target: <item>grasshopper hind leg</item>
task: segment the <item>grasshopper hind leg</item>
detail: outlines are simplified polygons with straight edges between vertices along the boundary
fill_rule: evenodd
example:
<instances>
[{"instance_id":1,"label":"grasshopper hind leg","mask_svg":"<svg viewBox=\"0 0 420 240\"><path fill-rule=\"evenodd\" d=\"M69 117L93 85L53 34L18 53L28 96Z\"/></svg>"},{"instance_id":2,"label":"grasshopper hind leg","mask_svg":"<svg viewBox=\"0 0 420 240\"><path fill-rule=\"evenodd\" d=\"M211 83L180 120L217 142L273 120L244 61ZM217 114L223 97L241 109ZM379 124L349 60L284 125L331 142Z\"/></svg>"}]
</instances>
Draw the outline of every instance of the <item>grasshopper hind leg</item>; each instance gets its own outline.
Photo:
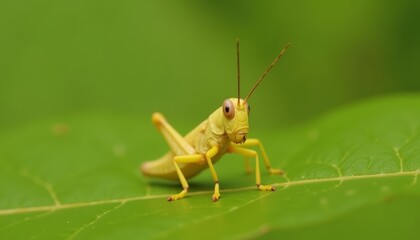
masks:
<instances>
[{"instance_id":1,"label":"grasshopper hind leg","mask_svg":"<svg viewBox=\"0 0 420 240\"><path fill-rule=\"evenodd\" d=\"M152 116L152 121L165 140L168 144L171 151L166 154L160 158L155 160L143 162L140 166L140 170L144 175L174 180L176 180L179 178L176 171L173 161L174 156L181 155L191 155L196 153L195 150L185 138L183 137L169 124L161 113L154 113Z\"/></svg>"},{"instance_id":2,"label":"grasshopper hind leg","mask_svg":"<svg viewBox=\"0 0 420 240\"><path fill-rule=\"evenodd\" d=\"M182 136L169 124L161 113L154 113L152 116L152 121L167 142L173 154L172 160L175 170L182 185L183 189L179 194L171 195L168 199L168 201L172 201L183 198L187 194L189 186L187 181L178 164L179 163L184 163L197 162L202 161L202 155L196 153L195 149L187 142L183 136Z\"/></svg>"},{"instance_id":3,"label":"grasshopper hind leg","mask_svg":"<svg viewBox=\"0 0 420 240\"><path fill-rule=\"evenodd\" d=\"M154 113L152 116L152 121L167 142L171 150L174 154L178 156L185 155L191 155L196 153L196 151L194 147L189 143L185 140L185 138L181 135L169 124L161 113Z\"/></svg>"},{"instance_id":4,"label":"grasshopper hind leg","mask_svg":"<svg viewBox=\"0 0 420 240\"><path fill-rule=\"evenodd\" d=\"M152 121L167 142L173 155L168 155L167 158L161 159L166 163L172 160L172 165L182 185L183 189L180 193L169 196L167 201L174 201L185 197L188 192L189 186L185 176L181 169L183 164L194 163L203 163L207 161L209 167L215 184L214 193L212 197L212 201L217 201L220 197L218 177L215 171L211 159L219 152L218 147L213 147L205 154L198 154L194 147L168 123L162 114L158 113L154 113L152 116ZM161 166L162 162L153 166L152 163L147 163L141 167L142 171L147 175L154 175L149 173L152 171L149 169ZM160 175L166 176L169 171L165 170L166 174L160 173ZM153 169L158 172L162 169ZM187 178L189 176L187 172L186 174ZM171 160L167 159L172 156ZM164 166L168 167L165 163Z\"/></svg>"}]
</instances>

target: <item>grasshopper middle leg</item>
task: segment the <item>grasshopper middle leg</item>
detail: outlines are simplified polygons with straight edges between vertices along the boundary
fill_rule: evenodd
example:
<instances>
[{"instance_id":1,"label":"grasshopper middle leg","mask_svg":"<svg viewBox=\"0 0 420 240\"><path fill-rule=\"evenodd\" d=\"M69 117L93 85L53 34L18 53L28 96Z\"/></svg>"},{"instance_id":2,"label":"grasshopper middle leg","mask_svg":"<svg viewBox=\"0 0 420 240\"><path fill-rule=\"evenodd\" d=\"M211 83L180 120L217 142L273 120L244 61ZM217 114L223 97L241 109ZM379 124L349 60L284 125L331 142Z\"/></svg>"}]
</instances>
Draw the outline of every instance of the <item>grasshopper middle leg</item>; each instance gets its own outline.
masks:
<instances>
[{"instance_id":1,"label":"grasshopper middle leg","mask_svg":"<svg viewBox=\"0 0 420 240\"><path fill-rule=\"evenodd\" d=\"M203 158L206 158L210 170L214 181L215 182L214 193L212 196L212 201L218 201L220 197L219 184L218 177L213 165L212 159L218 152L218 147L214 146L204 156L200 154L189 155L179 156L174 157L174 164L178 175L182 185L183 189L180 193L175 195L171 195L168 199L168 201L171 201L183 198L187 194L189 186L185 177L178 165L178 163L199 163L203 161Z\"/></svg>"},{"instance_id":2,"label":"grasshopper middle leg","mask_svg":"<svg viewBox=\"0 0 420 240\"><path fill-rule=\"evenodd\" d=\"M182 185L183 189L179 194L171 195L168 199L168 201L172 201L177 200L183 198L187 194L189 187L188 183L184 175L178 165L178 163L197 163L202 161L203 160L203 156L199 154L193 154L195 155L191 155L177 156L173 158L174 165L179 178Z\"/></svg>"}]
</instances>

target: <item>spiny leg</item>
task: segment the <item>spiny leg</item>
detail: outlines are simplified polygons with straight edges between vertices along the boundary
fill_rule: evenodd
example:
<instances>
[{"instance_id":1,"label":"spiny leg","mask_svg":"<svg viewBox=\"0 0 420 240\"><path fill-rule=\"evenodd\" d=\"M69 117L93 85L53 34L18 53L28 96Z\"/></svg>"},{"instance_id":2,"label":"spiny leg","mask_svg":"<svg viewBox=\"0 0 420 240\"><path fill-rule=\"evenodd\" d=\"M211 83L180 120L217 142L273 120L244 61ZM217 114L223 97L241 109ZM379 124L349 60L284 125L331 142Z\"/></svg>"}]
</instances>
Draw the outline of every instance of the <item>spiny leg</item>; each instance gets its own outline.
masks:
<instances>
[{"instance_id":1,"label":"spiny leg","mask_svg":"<svg viewBox=\"0 0 420 240\"><path fill-rule=\"evenodd\" d=\"M172 195L168 197L168 201L172 201L177 200L183 198L187 194L189 187L188 183L184 175L180 169L178 165L178 163L195 163L203 161L203 156L199 154L193 154L195 155L190 155L178 156L174 157L173 161L177 173L183 188L183 190L178 194Z\"/></svg>"},{"instance_id":2,"label":"spiny leg","mask_svg":"<svg viewBox=\"0 0 420 240\"><path fill-rule=\"evenodd\" d=\"M217 146L213 146L206 154L206 159L214 181L215 183L214 193L212 196L212 200L213 202L218 201L220 197L219 186L219 182L217 174L215 170L212 162L212 158L217 154L219 150Z\"/></svg>"},{"instance_id":3,"label":"spiny leg","mask_svg":"<svg viewBox=\"0 0 420 240\"><path fill-rule=\"evenodd\" d=\"M280 175L284 173L284 171L280 169L276 169L272 168L270 162L263 146L259 139L247 139L245 143L240 146L243 147L249 147L258 146L260 150L263 157L265 166L271 175L272 174L278 174Z\"/></svg>"},{"instance_id":4,"label":"spiny leg","mask_svg":"<svg viewBox=\"0 0 420 240\"><path fill-rule=\"evenodd\" d=\"M256 151L244 148L231 144L228 150L229 152L233 153L237 153L245 157L255 157L256 163L255 172L256 170L256 184L258 188L258 189L267 191L275 191L275 189L273 186L267 185L261 185L261 178L259 164L259 159L258 155Z\"/></svg>"}]
</instances>

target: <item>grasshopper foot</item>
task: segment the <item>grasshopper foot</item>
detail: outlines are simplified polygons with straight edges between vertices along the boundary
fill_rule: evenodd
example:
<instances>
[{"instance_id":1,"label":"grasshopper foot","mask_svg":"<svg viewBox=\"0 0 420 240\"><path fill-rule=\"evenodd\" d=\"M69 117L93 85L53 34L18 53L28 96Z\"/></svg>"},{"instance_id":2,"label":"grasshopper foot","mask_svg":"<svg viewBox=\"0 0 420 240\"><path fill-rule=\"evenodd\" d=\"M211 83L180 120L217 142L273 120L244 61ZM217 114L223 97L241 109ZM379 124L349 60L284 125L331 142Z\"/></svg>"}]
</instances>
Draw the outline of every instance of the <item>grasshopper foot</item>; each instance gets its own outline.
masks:
<instances>
[{"instance_id":1,"label":"grasshopper foot","mask_svg":"<svg viewBox=\"0 0 420 240\"><path fill-rule=\"evenodd\" d=\"M217 181L215 184L214 194L212 196L212 201L215 202L219 200L220 196L219 188L219 184Z\"/></svg>"},{"instance_id":2,"label":"grasshopper foot","mask_svg":"<svg viewBox=\"0 0 420 240\"><path fill-rule=\"evenodd\" d=\"M178 194L173 195L169 196L167 200L169 201L173 201L184 198L187 192L188 191L184 189L183 191L182 191Z\"/></svg>"},{"instance_id":3,"label":"grasshopper foot","mask_svg":"<svg viewBox=\"0 0 420 240\"><path fill-rule=\"evenodd\" d=\"M215 202L219 200L220 198L220 193L214 193L212 196L212 201Z\"/></svg>"},{"instance_id":4,"label":"grasshopper foot","mask_svg":"<svg viewBox=\"0 0 420 240\"><path fill-rule=\"evenodd\" d=\"M274 191L276 190L275 187L274 187L270 185L257 185L258 189L264 191Z\"/></svg>"}]
</instances>

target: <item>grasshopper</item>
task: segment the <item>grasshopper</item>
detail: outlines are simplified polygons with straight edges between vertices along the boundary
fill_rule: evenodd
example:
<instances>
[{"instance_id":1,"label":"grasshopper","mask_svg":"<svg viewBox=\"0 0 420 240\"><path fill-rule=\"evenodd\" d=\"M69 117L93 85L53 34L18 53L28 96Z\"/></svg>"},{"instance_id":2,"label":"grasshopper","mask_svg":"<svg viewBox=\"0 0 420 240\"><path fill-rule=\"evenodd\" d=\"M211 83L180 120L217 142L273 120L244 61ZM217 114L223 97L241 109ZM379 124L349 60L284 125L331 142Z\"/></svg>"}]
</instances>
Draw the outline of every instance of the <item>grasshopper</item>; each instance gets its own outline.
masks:
<instances>
[{"instance_id":1,"label":"grasshopper","mask_svg":"<svg viewBox=\"0 0 420 240\"><path fill-rule=\"evenodd\" d=\"M266 153L262 144L259 139L247 139L246 136L249 131L248 117L250 113L250 106L248 103L249 98L260 83L288 48L290 44L289 42L285 47L263 73L244 100L240 98L240 78L239 55L239 40L236 41L238 97L224 100L223 105L215 110L207 119L201 123L184 137L181 135L169 124L161 113L154 113L152 116L152 121L167 142L170 148L169 152L159 159L143 163L140 167L141 172L146 176L150 176L173 180L180 180L183 189L180 193L169 196L167 201L173 201L185 197L188 191L189 187L187 179L191 178L199 173L208 167L210 170L215 185L212 197L212 201L218 201L220 197L219 184L219 179L213 164L219 160L225 153L234 153L239 154L245 157L245 165L248 172L250 171L249 161L249 157L255 158L256 162L255 170L256 185L259 190L270 191L275 191L275 187L268 185L262 185L259 164L259 157L256 151L247 148L249 147L258 146L264 160L265 166L270 174L283 174L282 170L272 168Z\"/></svg>"}]
</instances>

